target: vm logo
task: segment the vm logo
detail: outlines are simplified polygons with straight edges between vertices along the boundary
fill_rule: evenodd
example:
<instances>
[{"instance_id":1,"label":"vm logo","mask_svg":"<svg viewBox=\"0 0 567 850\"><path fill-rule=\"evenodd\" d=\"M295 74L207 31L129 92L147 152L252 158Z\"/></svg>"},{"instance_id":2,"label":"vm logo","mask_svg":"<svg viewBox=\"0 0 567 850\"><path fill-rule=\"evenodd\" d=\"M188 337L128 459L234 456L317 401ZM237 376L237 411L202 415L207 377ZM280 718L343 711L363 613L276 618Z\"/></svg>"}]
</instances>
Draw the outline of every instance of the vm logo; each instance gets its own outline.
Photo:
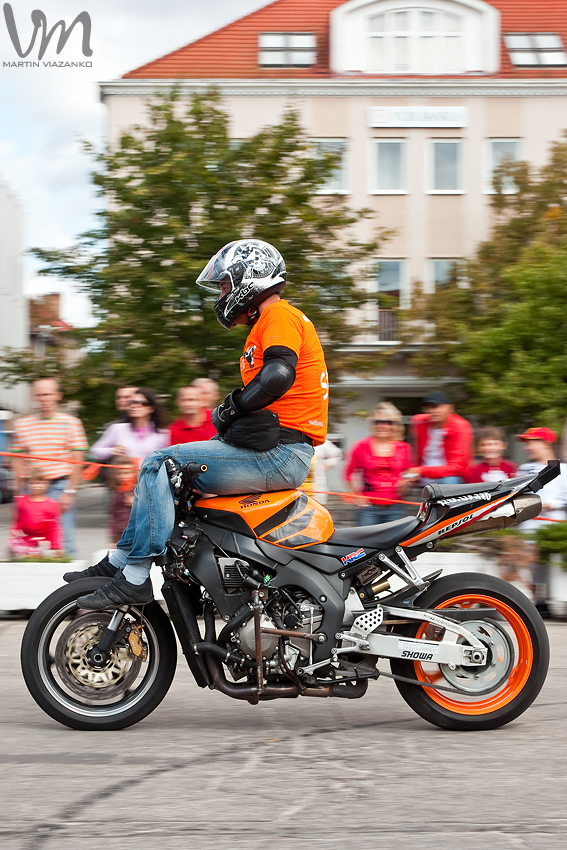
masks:
<instances>
[{"instance_id":1,"label":"vm logo","mask_svg":"<svg viewBox=\"0 0 567 850\"><path fill-rule=\"evenodd\" d=\"M6 24L11 41L18 55L22 58L27 57L34 48L37 35L41 29L41 34L39 46L38 59L42 59L56 30L60 28L56 51L58 56L65 46L76 24L82 24L82 52L84 56L90 57L93 52L90 46L91 26L90 15L86 12L80 12L68 29L63 19L59 21L48 31L47 19L43 11L37 9L31 12L31 20L34 28L28 48L24 51L19 36L12 7L9 3L5 3L3 8Z\"/></svg>"}]
</instances>

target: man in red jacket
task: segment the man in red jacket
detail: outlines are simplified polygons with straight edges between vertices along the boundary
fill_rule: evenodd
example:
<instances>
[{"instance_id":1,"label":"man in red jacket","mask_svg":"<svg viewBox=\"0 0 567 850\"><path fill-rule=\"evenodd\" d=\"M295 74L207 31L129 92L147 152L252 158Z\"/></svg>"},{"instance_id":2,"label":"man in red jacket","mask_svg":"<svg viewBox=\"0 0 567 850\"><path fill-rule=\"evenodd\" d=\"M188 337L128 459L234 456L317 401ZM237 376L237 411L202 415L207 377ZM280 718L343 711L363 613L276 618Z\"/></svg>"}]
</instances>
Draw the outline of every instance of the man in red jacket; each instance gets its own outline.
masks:
<instances>
[{"instance_id":1,"label":"man in red jacket","mask_svg":"<svg viewBox=\"0 0 567 850\"><path fill-rule=\"evenodd\" d=\"M414 416L411 423L418 465L407 472L420 478L424 484L433 482L444 483L463 483L465 472L473 461L473 431L469 422L454 412L454 407L448 395L442 391L434 391L424 399L424 413Z\"/></svg>"}]
</instances>

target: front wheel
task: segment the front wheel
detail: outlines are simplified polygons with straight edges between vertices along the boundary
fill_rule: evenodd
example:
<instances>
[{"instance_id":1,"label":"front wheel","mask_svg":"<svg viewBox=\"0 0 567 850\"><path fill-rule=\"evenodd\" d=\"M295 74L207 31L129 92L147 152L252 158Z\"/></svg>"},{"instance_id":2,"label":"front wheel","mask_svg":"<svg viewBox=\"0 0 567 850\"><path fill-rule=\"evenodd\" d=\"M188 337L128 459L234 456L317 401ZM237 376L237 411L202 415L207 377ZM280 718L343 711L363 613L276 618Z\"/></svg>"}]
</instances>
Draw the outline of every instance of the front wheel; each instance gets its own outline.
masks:
<instances>
[{"instance_id":1,"label":"front wheel","mask_svg":"<svg viewBox=\"0 0 567 850\"><path fill-rule=\"evenodd\" d=\"M94 611L77 608L75 599L100 587L108 579L92 578L74 582L55 591L35 610L26 627L21 646L21 667L27 687L37 704L51 717L69 727L82 730L118 730L132 725L145 717L159 705L169 689L175 672L177 651L175 637L167 616L156 602L142 606L129 608L122 625L131 629L136 638L131 640L125 635L111 651L104 665L92 666L88 655L112 617L112 611Z\"/></svg>"},{"instance_id":2,"label":"front wheel","mask_svg":"<svg viewBox=\"0 0 567 850\"><path fill-rule=\"evenodd\" d=\"M423 718L440 727L455 730L481 730L497 728L515 719L527 709L539 694L546 678L549 661L549 642L544 624L537 610L522 592L498 578L473 573L466 573L440 578L416 601L419 607L428 609L461 608L469 610L485 608L495 609L497 614L490 617L479 612L479 617L463 624L488 647L487 663L478 667L458 667L453 671L446 665L414 661L391 660L391 669L394 674L425 683L427 687L396 681L399 692L408 705ZM444 634L443 630L426 623L409 626L405 633L419 639L440 640ZM452 690L439 690L436 685Z\"/></svg>"}]
</instances>

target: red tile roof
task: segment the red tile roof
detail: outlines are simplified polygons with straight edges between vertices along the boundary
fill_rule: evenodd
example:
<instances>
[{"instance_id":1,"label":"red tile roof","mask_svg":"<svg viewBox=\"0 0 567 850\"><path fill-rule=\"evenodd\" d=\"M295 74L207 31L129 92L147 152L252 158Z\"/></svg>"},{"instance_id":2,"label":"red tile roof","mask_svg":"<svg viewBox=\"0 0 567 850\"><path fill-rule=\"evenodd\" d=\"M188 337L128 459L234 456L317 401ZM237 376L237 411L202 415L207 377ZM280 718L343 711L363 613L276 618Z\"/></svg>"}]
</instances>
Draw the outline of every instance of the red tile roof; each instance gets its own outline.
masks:
<instances>
[{"instance_id":1,"label":"red tile roof","mask_svg":"<svg viewBox=\"0 0 567 850\"><path fill-rule=\"evenodd\" d=\"M330 12L346 0L274 0L276 1L183 47L124 75L124 79L283 79L336 78L329 65L329 46ZM501 33L516 32L558 32L567 48L567 0L494 0L489 4L501 12ZM267 68L258 65L258 33L273 32L314 32L317 37L317 62L313 67L299 68ZM516 68L510 60L501 36L501 69L492 78L567 78L567 67ZM361 78L387 76L363 74ZM349 79L356 75L349 74Z\"/></svg>"}]
</instances>

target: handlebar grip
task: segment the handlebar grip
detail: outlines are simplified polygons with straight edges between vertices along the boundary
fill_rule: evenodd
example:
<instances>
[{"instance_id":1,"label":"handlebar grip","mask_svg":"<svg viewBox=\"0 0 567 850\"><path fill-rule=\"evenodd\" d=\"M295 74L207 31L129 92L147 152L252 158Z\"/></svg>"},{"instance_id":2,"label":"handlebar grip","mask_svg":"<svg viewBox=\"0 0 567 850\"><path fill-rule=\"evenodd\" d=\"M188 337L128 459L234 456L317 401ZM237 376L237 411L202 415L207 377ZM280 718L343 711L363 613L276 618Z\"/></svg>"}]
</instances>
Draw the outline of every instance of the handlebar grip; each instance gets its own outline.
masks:
<instances>
[{"instance_id":1,"label":"handlebar grip","mask_svg":"<svg viewBox=\"0 0 567 850\"><path fill-rule=\"evenodd\" d=\"M207 471L207 466L204 464L199 464L195 462L188 462L184 467L185 472L189 478L197 478L201 474Z\"/></svg>"}]
</instances>

